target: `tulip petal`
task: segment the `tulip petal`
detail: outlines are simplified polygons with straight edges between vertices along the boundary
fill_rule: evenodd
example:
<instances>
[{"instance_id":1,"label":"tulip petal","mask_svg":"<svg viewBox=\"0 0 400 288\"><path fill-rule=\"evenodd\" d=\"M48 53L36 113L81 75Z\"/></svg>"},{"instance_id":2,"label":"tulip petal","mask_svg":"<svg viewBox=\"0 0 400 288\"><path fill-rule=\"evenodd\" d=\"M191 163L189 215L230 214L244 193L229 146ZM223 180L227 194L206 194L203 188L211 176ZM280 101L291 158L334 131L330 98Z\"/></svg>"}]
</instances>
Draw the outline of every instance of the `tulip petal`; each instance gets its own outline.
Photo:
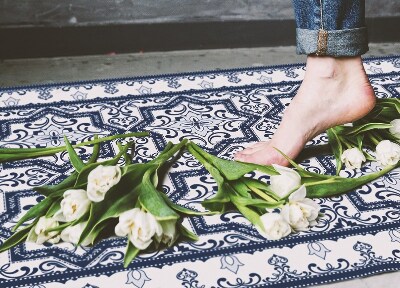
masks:
<instances>
[{"instance_id":1,"label":"tulip petal","mask_svg":"<svg viewBox=\"0 0 400 288\"><path fill-rule=\"evenodd\" d=\"M300 201L304 199L305 199L306 195L306 188L304 184L303 184L295 191L289 196L289 201L293 202L296 201Z\"/></svg>"}]
</instances>

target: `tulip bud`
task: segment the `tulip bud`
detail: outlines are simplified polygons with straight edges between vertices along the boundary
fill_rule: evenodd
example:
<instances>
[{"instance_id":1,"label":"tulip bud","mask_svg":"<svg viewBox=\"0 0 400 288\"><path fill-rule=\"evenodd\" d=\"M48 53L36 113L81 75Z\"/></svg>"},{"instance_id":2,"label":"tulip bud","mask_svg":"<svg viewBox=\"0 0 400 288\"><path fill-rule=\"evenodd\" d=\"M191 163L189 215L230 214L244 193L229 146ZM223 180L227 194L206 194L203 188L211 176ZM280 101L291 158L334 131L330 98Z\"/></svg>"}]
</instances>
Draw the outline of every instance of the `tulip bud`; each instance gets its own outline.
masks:
<instances>
[{"instance_id":1,"label":"tulip bud","mask_svg":"<svg viewBox=\"0 0 400 288\"><path fill-rule=\"evenodd\" d=\"M57 221L52 218L48 218L44 216L40 217L36 225L32 228L28 234L26 242L31 242L42 245L45 242L54 243L52 244L58 243L60 239L59 232L57 231L50 232L46 232L46 230L57 227L59 225L58 221Z\"/></svg>"},{"instance_id":2,"label":"tulip bud","mask_svg":"<svg viewBox=\"0 0 400 288\"><path fill-rule=\"evenodd\" d=\"M63 195L63 199L60 204L61 209L56 212L53 217L56 220L62 222L70 222L78 219L82 216L89 210L91 202L88 198L86 190L78 189L71 189L65 191Z\"/></svg>"},{"instance_id":3,"label":"tulip bud","mask_svg":"<svg viewBox=\"0 0 400 288\"><path fill-rule=\"evenodd\" d=\"M366 161L366 159L363 153L357 148L352 148L344 151L341 156L341 161L345 164L347 168L352 169L360 169L362 165L362 163Z\"/></svg>"},{"instance_id":4,"label":"tulip bud","mask_svg":"<svg viewBox=\"0 0 400 288\"><path fill-rule=\"evenodd\" d=\"M94 202L99 202L104 200L105 195L108 191L108 190L119 182L121 178L121 170L119 166L107 166L99 165L89 173L88 177L87 194L89 199Z\"/></svg>"},{"instance_id":5,"label":"tulip bud","mask_svg":"<svg viewBox=\"0 0 400 288\"><path fill-rule=\"evenodd\" d=\"M298 231L306 231L309 227L317 224L316 220L318 216L320 210L320 206L315 202L312 199L306 198L306 189L303 184L299 189L292 193L289 197L289 201L282 209L281 213L284 219L289 223L293 230Z\"/></svg>"},{"instance_id":6,"label":"tulip bud","mask_svg":"<svg viewBox=\"0 0 400 288\"><path fill-rule=\"evenodd\" d=\"M137 249L143 250L147 248L152 242L153 236L160 237L162 236L162 227L153 215L142 210L138 208L136 208L123 212L119 217L119 222L115 228L115 232L117 236L128 236L128 238Z\"/></svg>"},{"instance_id":7,"label":"tulip bud","mask_svg":"<svg viewBox=\"0 0 400 288\"><path fill-rule=\"evenodd\" d=\"M389 128L389 132L394 136L399 139L400 139L400 119L397 119L393 120L389 123L394 127Z\"/></svg>"},{"instance_id":8,"label":"tulip bud","mask_svg":"<svg viewBox=\"0 0 400 288\"><path fill-rule=\"evenodd\" d=\"M290 234L291 232L291 228L287 221L283 218L281 214L275 213L266 213L260 217L263 226L263 230L261 227L256 227L259 233L264 237L270 240L278 240Z\"/></svg>"},{"instance_id":9,"label":"tulip bud","mask_svg":"<svg viewBox=\"0 0 400 288\"><path fill-rule=\"evenodd\" d=\"M400 159L400 145L399 145L388 140L382 140L376 147L376 158L378 162L379 162L381 166L386 166L393 165L397 164Z\"/></svg>"},{"instance_id":10,"label":"tulip bud","mask_svg":"<svg viewBox=\"0 0 400 288\"><path fill-rule=\"evenodd\" d=\"M79 241L81 235L83 231L86 226L87 222L83 222L76 225L67 227L61 232L61 239L65 242L71 243L75 245L77 245ZM82 246L86 246L90 245L93 239L92 240L89 236L82 242Z\"/></svg>"},{"instance_id":11,"label":"tulip bud","mask_svg":"<svg viewBox=\"0 0 400 288\"><path fill-rule=\"evenodd\" d=\"M300 186L301 182L301 178L299 174L295 170L285 167L279 165L273 164L274 169L281 174L277 175L270 176L270 183L271 181L270 189L281 198L285 197L292 191L296 188Z\"/></svg>"}]
</instances>

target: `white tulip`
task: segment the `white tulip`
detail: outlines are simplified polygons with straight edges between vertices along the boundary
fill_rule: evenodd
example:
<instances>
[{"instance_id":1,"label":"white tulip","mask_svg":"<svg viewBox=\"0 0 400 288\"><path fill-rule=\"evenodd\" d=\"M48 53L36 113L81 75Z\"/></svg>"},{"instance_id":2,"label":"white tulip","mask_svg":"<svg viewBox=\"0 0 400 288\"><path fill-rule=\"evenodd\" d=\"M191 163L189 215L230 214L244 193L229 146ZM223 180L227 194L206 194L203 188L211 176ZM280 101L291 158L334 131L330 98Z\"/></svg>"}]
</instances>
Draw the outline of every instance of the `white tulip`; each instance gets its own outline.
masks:
<instances>
[{"instance_id":1,"label":"white tulip","mask_svg":"<svg viewBox=\"0 0 400 288\"><path fill-rule=\"evenodd\" d=\"M56 220L62 222L70 222L78 219L82 216L89 210L91 202L88 198L86 190L80 189L72 189L64 191L63 198L60 204L61 209L56 212L53 217Z\"/></svg>"},{"instance_id":2,"label":"white tulip","mask_svg":"<svg viewBox=\"0 0 400 288\"><path fill-rule=\"evenodd\" d=\"M32 242L38 244L42 244L47 241L47 242L52 243L54 244L59 242L60 238L59 231L47 232L45 231L49 229L58 227L59 225L58 221L52 218L46 218L45 216L41 216L43 217L40 217L36 225L32 228L28 234L26 242Z\"/></svg>"},{"instance_id":3,"label":"white tulip","mask_svg":"<svg viewBox=\"0 0 400 288\"><path fill-rule=\"evenodd\" d=\"M400 119L397 119L393 120L389 123L394 127L389 128L389 132L394 136L399 139L400 139Z\"/></svg>"},{"instance_id":4,"label":"white tulip","mask_svg":"<svg viewBox=\"0 0 400 288\"><path fill-rule=\"evenodd\" d=\"M176 231L176 220L167 220L165 221L160 221L159 224L161 225L162 229L162 233L161 237L156 236L156 240L165 244L168 246L170 246L174 243L178 236L177 232Z\"/></svg>"},{"instance_id":5,"label":"white tulip","mask_svg":"<svg viewBox=\"0 0 400 288\"><path fill-rule=\"evenodd\" d=\"M83 231L86 226L87 222L82 222L78 224L73 226L66 227L61 233L61 238L64 242L68 242L77 245L79 241L81 235ZM87 237L82 243L81 245L83 246L87 246L91 244L93 239L91 237Z\"/></svg>"},{"instance_id":6,"label":"white tulip","mask_svg":"<svg viewBox=\"0 0 400 288\"><path fill-rule=\"evenodd\" d=\"M263 229L260 227L256 227L259 233L264 237L270 240L277 240L282 238L290 234L291 232L291 228L288 222L283 218L281 214L275 213L266 213L260 217L260 219L263 225Z\"/></svg>"},{"instance_id":7,"label":"white tulip","mask_svg":"<svg viewBox=\"0 0 400 288\"><path fill-rule=\"evenodd\" d=\"M147 248L152 242L153 235L160 239L163 232L162 227L153 215L142 210L138 208L135 208L122 213L119 217L119 222L115 228L115 234L122 237L124 236L128 236L128 238L137 249L143 250Z\"/></svg>"},{"instance_id":8,"label":"white tulip","mask_svg":"<svg viewBox=\"0 0 400 288\"><path fill-rule=\"evenodd\" d=\"M281 198L285 197L292 191L296 188L300 186L301 182L301 176L297 172L292 169L285 167L279 165L273 164L274 169L281 175L274 175L270 177L270 189Z\"/></svg>"},{"instance_id":9,"label":"white tulip","mask_svg":"<svg viewBox=\"0 0 400 288\"><path fill-rule=\"evenodd\" d=\"M360 169L362 165L362 163L366 161L366 159L363 153L357 148L352 148L344 151L341 156L341 161L345 164L348 169L356 169L356 168Z\"/></svg>"},{"instance_id":10,"label":"white tulip","mask_svg":"<svg viewBox=\"0 0 400 288\"><path fill-rule=\"evenodd\" d=\"M307 230L311 226L313 226L317 224L316 220L318 216L320 210L320 206L315 202L312 199L306 198L306 189L304 185L303 185L289 196L289 202L283 206L281 213L284 219L289 223L293 230L298 231L303 231Z\"/></svg>"},{"instance_id":11,"label":"white tulip","mask_svg":"<svg viewBox=\"0 0 400 288\"><path fill-rule=\"evenodd\" d=\"M397 164L400 159L400 145L399 145L388 140L382 140L376 147L376 158L378 162L379 162L381 166L386 166L393 165Z\"/></svg>"},{"instance_id":12,"label":"white tulip","mask_svg":"<svg viewBox=\"0 0 400 288\"><path fill-rule=\"evenodd\" d=\"M94 202L99 202L103 200L108 190L119 182L121 178L121 170L119 166L107 166L99 165L89 173L88 177L87 194L89 199Z\"/></svg>"}]
</instances>

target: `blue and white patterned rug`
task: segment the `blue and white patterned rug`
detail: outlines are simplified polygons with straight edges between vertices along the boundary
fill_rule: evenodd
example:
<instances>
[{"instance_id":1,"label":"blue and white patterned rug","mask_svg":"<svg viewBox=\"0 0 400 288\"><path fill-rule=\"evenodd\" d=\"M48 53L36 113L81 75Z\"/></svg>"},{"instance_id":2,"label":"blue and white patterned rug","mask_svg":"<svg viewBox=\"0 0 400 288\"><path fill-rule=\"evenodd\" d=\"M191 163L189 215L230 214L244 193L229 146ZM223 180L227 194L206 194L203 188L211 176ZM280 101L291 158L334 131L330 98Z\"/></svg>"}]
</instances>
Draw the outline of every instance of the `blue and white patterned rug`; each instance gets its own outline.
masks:
<instances>
[{"instance_id":1,"label":"blue and white patterned rug","mask_svg":"<svg viewBox=\"0 0 400 288\"><path fill-rule=\"evenodd\" d=\"M311 231L299 233L278 241L265 241L239 213L202 217L185 220L184 225L198 234L201 240L194 243L182 243L170 249L137 258L127 270L122 264L125 238L114 238L103 241L91 248L75 248L70 244L63 243L52 245L21 244L10 251L0 254L0 287L33 287L37 288L74 287L205 287L299 287L336 281L387 271L400 270L400 170L396 169L384 177L345 196L318 200L325 215ZM0 146L17 147L46 147L63 145L62 134L66 135L73 141L82 141L94 134L105 135L134 131L149 130L153 132L151 137L138 140L136 161L148 161L169 141L177 142L183 137L191 139L212 153L228 159L238 150L253 142L272 137L281 117L282 111L296 93L304 73L304 65L279 66L158 76L0 89ZM57 182L72 170L66 153L52 157L1 164L0 174L0 241L11 235L10 229L27 209L44 198L32 191L32 187ZM200 200L212 195L215 183L202 167L188 154L184 154L172 168L164 183L164 191L176 202L201 211ZM400 97L400 57L365 59L365 67L378 97ZM307 168L322 173L333 173L335 160L330 156L322 156L303 162ZM354 177L376 170L374 165L369 164L360 171L343 171L344 176ZM102 146L102 157L111 157L118 148L112 143ZM327 143L327 136L321 135L308 143L314 145ZM87 158L91 148L83 148L79 152Z\"/></svg>"}]
</instances>

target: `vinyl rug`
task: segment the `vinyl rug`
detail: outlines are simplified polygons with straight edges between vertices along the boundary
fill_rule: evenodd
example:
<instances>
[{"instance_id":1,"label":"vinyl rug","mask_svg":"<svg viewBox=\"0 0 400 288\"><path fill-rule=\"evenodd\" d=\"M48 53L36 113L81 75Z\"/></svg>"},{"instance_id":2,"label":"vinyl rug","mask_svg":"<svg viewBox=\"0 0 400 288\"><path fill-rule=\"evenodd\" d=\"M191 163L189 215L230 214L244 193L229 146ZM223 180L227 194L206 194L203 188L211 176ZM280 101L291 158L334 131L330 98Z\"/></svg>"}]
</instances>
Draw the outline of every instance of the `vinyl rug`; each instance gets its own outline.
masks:
<instances>
[{"instance_id":1,"label":"vinyl rug","mask_svg":"<svg viewBox=\"0 0 400 288\"><path fill-rule=\"evenodd\" d=\"M182 223L200 236L199 241L192 243L180 243L169 249L139 256L126 270L122 264L126 239L116 237L105 240L92 247L76 247L67 243L38 245L26 242L0 255L0 287L26 287L45 288L68 287L139 287L204 287L300 287L331 282L400 269L400 168L389 174L344 196L318 200L324 215L310 231L298 233L277 241L268 241L261 237L245 218L235 212L212 216L194 217ZM279 124L283 111L295 94L304 75L304 65L278 66L252 68L93 81L0 89L0 146L13 147L46 147L63 145L63 134L73 142L87 140L95 134L103 136L131 131L151 130L151 137L137 139L135 162L145 162L152 158L170 141L176 143L183 138L189 139L211 153L230 160L236 152L256 141L270 139ZM0 165L0 242L11 236L11 229L29 208L44 199L31 189L39 185L58 183L72 171L67 153L60 153L54 156L6 163ZM201 199L212 197L216 189L215 183L203 167L186 152L172 167L163 182L163 190L174 202L201 211ZM378 98L400 97L400 57L365 59L365 67ZM325 174L334 173L334 156L325 155L306 160L301 164L309 170ZM358 170L343 170L341 176L355 177L375 171L379 168L373 162ZM105 143L101 149L101 158L110 158L117 150L117 143ZM327 135L321 134L307 144L318 145L327 143ZM90 156L91 147L83 147L78 151L85 160Z\"/></svg>"}]
</instances>

